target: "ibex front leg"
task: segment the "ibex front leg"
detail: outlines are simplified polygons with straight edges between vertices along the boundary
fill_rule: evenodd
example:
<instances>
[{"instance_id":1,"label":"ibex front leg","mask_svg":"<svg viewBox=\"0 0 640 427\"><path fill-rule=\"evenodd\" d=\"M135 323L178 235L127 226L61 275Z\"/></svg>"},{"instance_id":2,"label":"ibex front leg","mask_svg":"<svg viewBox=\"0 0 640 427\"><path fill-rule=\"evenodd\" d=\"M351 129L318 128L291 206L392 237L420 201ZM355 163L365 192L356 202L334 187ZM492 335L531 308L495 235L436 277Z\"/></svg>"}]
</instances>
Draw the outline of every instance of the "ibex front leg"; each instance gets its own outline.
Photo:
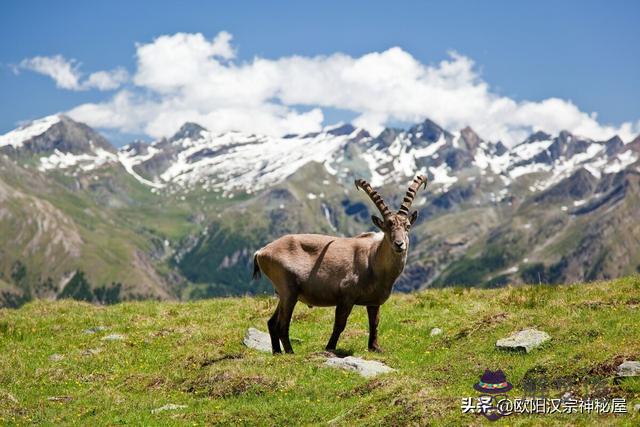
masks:
<instances>
[{"instance_id":1,"label":"ibex front leg","mask_svg":"<svg viewBox=\"0 0 640 427\"><path fill-rule=\"evenodd\" d=\"M380 306L367 306L367 310L369 323L369 336L368 347L369 351L382 352L382 350L378 344L377 339L377 329L379 321L379 316Z\"/></svg>"},{"instance_id":2,"label":"ibex front leg","mask_svg":"<svg viewBox=\"0 0 640 427\"><path fill-rule=\"evenodd\" d=\"M335 351L338 340L346 325L347 320L350 313L353 307L353 304L347 303L343 303L336 306L334 327L333 332L329 341L326 347L326 351Z\"/></svg>"}]
</instances>

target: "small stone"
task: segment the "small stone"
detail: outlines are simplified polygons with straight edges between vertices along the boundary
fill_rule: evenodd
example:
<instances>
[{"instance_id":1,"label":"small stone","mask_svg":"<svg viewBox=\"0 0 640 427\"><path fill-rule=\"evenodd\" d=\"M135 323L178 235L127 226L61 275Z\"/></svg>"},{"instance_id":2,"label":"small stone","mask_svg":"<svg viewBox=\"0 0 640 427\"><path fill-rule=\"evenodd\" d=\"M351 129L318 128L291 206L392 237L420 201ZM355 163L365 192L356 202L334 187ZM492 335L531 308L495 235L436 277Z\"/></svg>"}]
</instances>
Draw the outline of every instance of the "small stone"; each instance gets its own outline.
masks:
<instances>
[{"instance_id":1,"label":"small stone","mask_svg":"<svg viewBox=\"0 0 640 427\"><path fill-rule=\"evenodd\" d=\"M640 376L640 361L626 361L618 366L617 371L617 375L621 377L631 377Z\"/></svg>"},{"instance_id":2,"label":"small stone","mask_svg":"<svg viewBox=\"0 0 640 427\"><path fill-rule=\"evenodd\" d=\"M640 412L640 403L634 405L634 410L638 412Z\"/></svg>"},{"instance_id":3,"label":"small stone","mask_svg":"<svg viewBox=\"0 0 640 427\"><path fill-rule=\"evenodd\" d=\"M152 410L151 411L152 414L158 413L163 411L172 410L184 409L187 408L187 405L173 404L167 404L163 406Z\"/></svg>"},{"instance_id":4,"label":"small stone","mask_svg":"<svg viewBox=\"0 0 640 427\"><path fill-rule=\"evenodd\" d=\"M435 327L430 331L430 336L436 336L442 334L443 330L441 328Z\"/></svg>"},{"instance_id":5,"label":"small stone","mask_svg":"<svg viewBox=\"0 0 640 427\"><path fill-rule=\"evenodd\" d=\"M90 348L88 349L83 350L81 354L84 356L90 356L95 355L101 352L103 350L99 348L91 349L93 348Z\"/></svg>"},{"instance_id":6,"label":"small stone","mask_svg":"<svg viewBox=\"0 0 640 427\"><path fill-rule=\"evenodd\" d=\"M526 329L515 333L506 338L498 340L495 345L499 348L514 350L520 350L524 349L527 353L552 338L545 332L533 329Z\"/></svg>"},{"instance_id":7,"label":"small stone","mask_svg":"<svg viewBox=\"0 0 640 427\"><path fill-rule=\"evenodd\" d=\"M96 327L89 328L84 330L83 332L86 334L94 334L98 332L106 331L108 328L104 326L94 326Z\"/></svg>"},{"instance_id":8,"label":"small stone","mask_svg":"<svg viewBox=\"0 0 640 427\"><path fill-rule=\"evenodd\" d=\"M106 336L102 338L102 340L107 341L118 341L123 340L126 338L125 335L115 333Z\"/></svg>"},{"instance_id":9,"label":"small stone","mask_svg":"<svg viewBox=\"0 0 640 427\"><path fill-rule=\"evenodd\" d=\"M361 358L350 356L342 358L336 357L331 357L326 360L325 365L331 367L348 370L355 371L364 377L373 377L377 375L396 371L392 368L379 361L367 360Z\"/></svg>"},{"instance_id":10,"label":"small stone","mask_svg":"<svg viewBox=\"0 0 640 427\"><path fill-rule=\"evenodd\" d=\"M243 342L245 346L261 351L266 352L272 352L271 339L269 334L254 328L249 328L246 333Z\"/></svg>"},{"instance_id":11,"label":"small stone","mask_svg":"<svg viewBox=\"0 0 640 427\"><path fill-rule=\"evenodd\" d=\"M8 392L2 392L6 398L12 402L12 403L19 404L19 402L15 396Z\"/></svg>"},{"instance_id":12,"label":"small stone","mask_svg":"<svg viewBox=\"0 0 640 427\"><path fill-rule=\"evenodd\" d=\"M64 356L56 353L49 356L49 360L53 362L57 362L63 360L64 358Z\"/></svg>"},{"instance_id":13,"label":"small stone","mask_svg":"<svg viewBox=\"0 0 640 427\"><path fill-rule=\"evenodd\" d=\"M55 402L60 402L65 403L69 402L73 400L73 397L71 396L51 396L53 397L48 397L47 400Z\"/></svg>"}]
</instances>

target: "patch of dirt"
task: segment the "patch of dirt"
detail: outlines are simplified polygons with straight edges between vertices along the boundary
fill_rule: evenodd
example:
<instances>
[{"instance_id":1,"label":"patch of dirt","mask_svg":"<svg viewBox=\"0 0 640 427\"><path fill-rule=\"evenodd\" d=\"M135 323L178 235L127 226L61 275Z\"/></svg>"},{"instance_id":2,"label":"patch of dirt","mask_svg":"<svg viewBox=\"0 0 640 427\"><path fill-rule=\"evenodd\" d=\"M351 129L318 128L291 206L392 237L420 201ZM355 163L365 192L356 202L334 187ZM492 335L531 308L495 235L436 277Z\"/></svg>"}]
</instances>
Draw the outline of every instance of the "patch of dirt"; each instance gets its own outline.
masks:
<instances>
[{"instance_id":1,"label":"patch of dirt","mask_svg":"<svg viewBox=\"0 0 640 427\"><path fill-rule=\"evenodd\" d=\"M367 331L362 329L345 329L341 336L342 338L355 337L361 337L369 334L368 333Z\"/></svg>"},{"instance_id":2,"label":"patch of dirt","mask_svg":"<svg viewBox=\"0 0 640 427\"><path fill-rule=\"evenodd\" d=\"M631 298L626 301L626 305L630 307L628 308L635 308L633 309L640 307L640 298Z\"/></svg>"},{"instance_id":3,"label":"patch of dirt","mask_svg":"<svg viewBox=\"0 0 640 427\"><path fill-rule=\"evenodd\" d=\"M4 414L5 417L13 416L18 417L26 415L27 411L21 406L17 398L11 393L0 390L0 414Z\"/></svg>"},{"instance_id":4,"label":"patch of dirt","mask_svg":"<svg viewBox=\"0 0 640 427\"><path fill-rule=\"evenodd\" d=\"M625 361L628 360L637 360L640 355L616 355L609 361L598 364L589 370L588 374L595 376L615 376L617 372L617 367Z\"/></svg>"},{"instance_id":5,"label":"patch of dirt","mask_svg":"<svg viewBox=\"0 0 640 427\"><path fill-rule=\"evenodd\" d=\"M200 362L200 367L206 367L225 360L235 360L240 359L244 356L243 355L238 353L233 353L235 354L224 354L220 356L210 358L206 358Z\"/></svg>"},{"instance_id":6,"label":"patch of dirt","mask_svg":"<svg viewBox=\"0 0 640 427\"><path fill-rule=\"evenodd\" d=\"M344 398L351 397L355 395L359 396L363 396L367 395L373 391L377 389L382 388L389 383L389 379L373 379L361 385L357 386L351 390L341 392L338 396Z\"/></svg>"},{"instance_id":7,"label":"patch of dirt","mask_svg":"<svg viewBox=\"0 0 640 427\"><path fill-rule=\"evenodd\" d=\"M578 303L574 304L574 306L580 308L597 309L614 307L618 307L624 305L628 306L630 308L638 308L640 305L640 299L636 298L630 298L625 301L609 301L593 300L585 301Z\"/></svg>"},{"instance_id":8,"label":"patch of dirt","mask_svg":"<svg viewBox=\"0 0 640 427\"><path fill-rule=\"evenodd\" d=\"M199 377L185 382L183 386L184 391L198 395L204 395L213 398L223 398L248 394L261 394L269 390L275 389L279 386L278 382L262 375L247 375L230 372L220 372L212 375Z\"/></svg>"},{"instance_id":9,"label":"patch of dirt","mask_svg":"<svg viewBox=\"0 0 640 427\"><path fill-rule=\"evenodd\" d=\"M502 312L490 315L487 315L475 322L470 326L466 328L461 329L454 337L455 341L461 339L471 335L479 330L485 330L494 327L507 319L509 315L505 312Z\"/></svg>"},{"instance_id":10,"label":"patch of dirt","mask_svg":"<svg viewBox=\"0 0 640 427\"><path fill-rule=\"evenodd\" d=\"M164 337L169 335L175 332L174 328L162 328L162 329L155 331L149 332L149 336L156 337Z\"/></svg>"},{"instance_id":11,"label":"patch of dirt","mask_svg":"<svg viewBox=\"0 0 640 427\"><path fill-rule=\"evenodd\" d=\"M198 367L202 368L213 365L220 362L227 360L233 360L242 359L243 355L239 353L223 353L225 354L211 355L202 355L194 356L196 355L189 356L183 364L183 366L188 367Z\"/></svg>"},{"instance_id":12,"label":"patch of dirt","mask_svg":"<svg viewBox=\"0 0 640 427\"><path fill-rule=\"evenodd\" d=\"M617 368L624 360L633 360L637 355L617 355L610 359L589 368L578 369L561 375L562 370L550 367L537 366L528 370L523 377L521 386L527 395L561 395L568 392L575 397L608 398L623 396L624 392L615 381Z\"/></svg>"},{"instance_id":13,"label":"patch of dirt","mask_svg":"<svg viewBox=\"0 0 640 427\"><path fill-rule=\"evenodd\" d=\"M159 389L163 387L167 382L167 380L163 377L155 377L150 379L146 385L147 390L148 389Z\"/></svg>"},{"instance_id":14,"label":"patch of dirt","mask_svg":"<svg viewBox=\"0 0 640 427\"><path fill-rule=\"evenodd\" d=\"M295 321L301 321L305 320L309 318L311 314L311 311L309 310L305 310L303 311L299 311L293 315L292 320Z\"/></svg>"}]
</instances>

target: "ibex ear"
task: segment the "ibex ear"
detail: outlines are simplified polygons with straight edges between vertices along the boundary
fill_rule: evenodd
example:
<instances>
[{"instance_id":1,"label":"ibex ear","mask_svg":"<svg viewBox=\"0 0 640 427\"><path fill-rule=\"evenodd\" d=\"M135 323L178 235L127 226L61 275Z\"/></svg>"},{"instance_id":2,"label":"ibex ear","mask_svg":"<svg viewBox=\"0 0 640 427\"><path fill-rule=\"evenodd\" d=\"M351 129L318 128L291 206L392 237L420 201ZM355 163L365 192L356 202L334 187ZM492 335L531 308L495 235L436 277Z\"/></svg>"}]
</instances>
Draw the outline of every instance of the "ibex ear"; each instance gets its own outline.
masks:
<instances>
[{"instance_id":1,"label":"ibex ear","mask_svg":"<svg viewBox=\"0 0 640 427\"><path fill-rule=\"evenodd\" d=\"M418 214L417 210L415 211L413 211L409 219L411 226L415 222L418 216Z\"/></svg>"},{"instance_id":2,"label":"ibex ear","mask_svg":"<svg viewBox=\"0 0 640 427\"><path fill-rule=\"evenodd\" d=\"M384 224L383 220L376 216L377 215L372 215L371 217L372 221L380 230L384 231Z\"/></svg>"}]
</instances>

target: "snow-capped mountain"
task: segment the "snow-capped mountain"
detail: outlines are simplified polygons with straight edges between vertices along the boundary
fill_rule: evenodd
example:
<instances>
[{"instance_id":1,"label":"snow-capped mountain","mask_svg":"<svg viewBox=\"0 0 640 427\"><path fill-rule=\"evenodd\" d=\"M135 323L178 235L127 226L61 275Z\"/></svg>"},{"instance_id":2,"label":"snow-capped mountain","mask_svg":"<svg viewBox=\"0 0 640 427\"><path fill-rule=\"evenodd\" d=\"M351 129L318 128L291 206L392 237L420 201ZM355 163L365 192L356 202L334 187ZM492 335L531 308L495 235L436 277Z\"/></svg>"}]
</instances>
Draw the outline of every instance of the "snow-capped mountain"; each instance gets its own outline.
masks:
<instances>
[{"instance_id":1,"label":"snow-capped mountain","mask_svg":"<svg viewBox=\"0 0 640 427\"><path fill-rule=\"evenodd\" d=\"M367 177L374 186L405 181L416 173L427 174L432 185L441 185L443 191L463 177L493 175L506 189L516 180L525 176L533 178L528 187L530 191L542 191L582 167L595 176L619 171L638 161L638 143L627 144L615 135L609 141L597 141L573 135L565 131L554 137L542 132L535 133L509 150L499 142L485 141L469 127L452 134L428 119L407 130L387 129L375 137L360 129L345 125L310 134L276 137L229 132L218 134L210 132L196 124L186 123L174 136L151 143L135 142L116 150L101 136L86 126L61 115L42 118L0 137L0 150L17 153L28 152L38 157L38 168L43 171L62 169L72 172L89 171L106 163L119 163L138 181L158 191L165 189L172 192L200 188L229 195L236 191L255 192L281 182L309 162L321 162L329 173L344 179L357 175Z\"/></svg>"}]
</instances>

